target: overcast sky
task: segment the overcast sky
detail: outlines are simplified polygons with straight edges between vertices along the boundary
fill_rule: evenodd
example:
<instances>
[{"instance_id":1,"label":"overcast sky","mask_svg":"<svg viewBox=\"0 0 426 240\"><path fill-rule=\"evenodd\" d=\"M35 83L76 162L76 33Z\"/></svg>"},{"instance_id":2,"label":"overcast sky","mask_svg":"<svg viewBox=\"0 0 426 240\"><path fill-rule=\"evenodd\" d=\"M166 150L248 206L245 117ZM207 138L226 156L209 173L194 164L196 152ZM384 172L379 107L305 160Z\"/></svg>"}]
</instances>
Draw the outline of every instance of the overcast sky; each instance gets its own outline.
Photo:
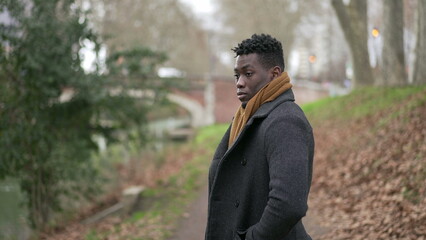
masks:
<instances>
[{"instance_id":1,"label":"overcast sky","mask_svg":"<svg viewBox=\"0 0 426 240\"><path fill-rule=\"evenodd\" d=\"M212 13L213 11L213 6L212 1L214 0L179 0L182 2L187 4L192 7L193 11L199 16L200 16L206 13Z\"/></svg>"}]
</instances>

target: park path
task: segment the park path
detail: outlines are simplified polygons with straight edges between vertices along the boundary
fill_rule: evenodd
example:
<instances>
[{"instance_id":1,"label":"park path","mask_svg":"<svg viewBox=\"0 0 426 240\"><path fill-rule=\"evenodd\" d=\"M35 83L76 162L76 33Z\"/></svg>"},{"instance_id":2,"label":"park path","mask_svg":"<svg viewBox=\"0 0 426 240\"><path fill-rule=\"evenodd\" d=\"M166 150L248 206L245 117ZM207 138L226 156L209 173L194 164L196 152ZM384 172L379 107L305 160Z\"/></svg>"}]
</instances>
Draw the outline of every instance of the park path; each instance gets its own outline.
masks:
<instances>
[{"instance_id":1,"label":"park path","mask_svg":"<svg viewBox=\"0 0 426 240\"><path fill-rule=\"evenodd\" d=\"M169 240L204 240L204 233L206 225L207 219L208 193L208 186L209 185L205 184L199 191L197 198L192 202L187 210L181 218L181 219L177 226L177 229L174 234Z\"/></svg>"},{"instance_id":2,"label":"park path","mask_svg":"<svg viewBox=\"0 0 426 240\"><path fill-rule=\"evenodd\" d=\"M206 183L199 191L197 198L191 203L187 210L182 217L173 236L167 240L204 240L204 233L206 225L207 219L208 191L208 187ZM307 216L303 218L303 222L307 231L311 236L314 240L323 234L327 233L327 229L319 225L319 222L317 218L312 212L308 212Z\"/></svg>"}]
</instances>

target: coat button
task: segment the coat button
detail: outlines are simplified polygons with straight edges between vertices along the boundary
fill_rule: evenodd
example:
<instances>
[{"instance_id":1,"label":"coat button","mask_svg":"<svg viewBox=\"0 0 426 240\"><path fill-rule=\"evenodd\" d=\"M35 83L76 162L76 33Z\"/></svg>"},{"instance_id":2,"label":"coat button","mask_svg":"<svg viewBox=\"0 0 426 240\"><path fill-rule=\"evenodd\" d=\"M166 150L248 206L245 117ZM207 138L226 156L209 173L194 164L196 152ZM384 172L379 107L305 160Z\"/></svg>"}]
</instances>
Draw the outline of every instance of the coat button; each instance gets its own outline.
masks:
<instances>
[{"instance_id":1,"label":"coat button","mask_svg":"<svg viewBox=\"0 0 426 240\"><path fill-rule=\"evenodd\" d=\"M239 200L236 200L235 202L235 206L237 209L240 203Z\"/></svg>"},{"instance_id":2,"label":"coat button","mask_svg":"<svg viewBox=\"0 0 426 240\"><path fill-rule=\"evenodd\" d=\"M247 161L245 157L244 157L242 161L241 160L241 165L244 166L247 164Z\"/></svg>"}]
</instances>

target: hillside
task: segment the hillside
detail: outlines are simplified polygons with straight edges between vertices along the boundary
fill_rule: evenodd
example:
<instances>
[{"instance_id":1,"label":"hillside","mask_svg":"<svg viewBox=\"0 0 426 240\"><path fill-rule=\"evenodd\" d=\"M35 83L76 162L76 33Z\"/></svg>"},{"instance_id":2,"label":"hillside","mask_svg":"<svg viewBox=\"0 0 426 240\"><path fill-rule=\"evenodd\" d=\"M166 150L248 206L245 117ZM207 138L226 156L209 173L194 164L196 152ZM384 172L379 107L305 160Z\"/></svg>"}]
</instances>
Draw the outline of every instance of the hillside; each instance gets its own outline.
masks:
<instances>
[{"instance_id":1,"label":"hillside","mask_svg":"<svg viewBox=\"0 0 426 240\"><path fill-rule=\"evenodd\" d=\"M316 144L316 152L314 170L314 178L310 198L311 211L321 218L321 222L330 229L330 233L320 239L425 239L426 233L426 93L426 87L412 88L385 89L373 88L358 90L347 96L325 99L303 107L314 128Z\"/></svg>"}]
</instances>

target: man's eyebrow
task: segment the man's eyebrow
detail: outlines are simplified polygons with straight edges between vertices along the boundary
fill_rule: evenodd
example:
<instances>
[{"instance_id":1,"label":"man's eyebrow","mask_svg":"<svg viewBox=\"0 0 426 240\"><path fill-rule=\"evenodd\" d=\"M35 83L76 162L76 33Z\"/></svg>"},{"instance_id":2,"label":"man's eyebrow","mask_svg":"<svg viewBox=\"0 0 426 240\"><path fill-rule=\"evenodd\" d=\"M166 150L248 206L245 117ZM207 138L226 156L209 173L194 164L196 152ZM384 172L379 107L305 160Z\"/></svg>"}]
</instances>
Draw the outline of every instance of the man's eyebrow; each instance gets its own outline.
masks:
<instances>
[{"instance_id":1,"label":"man's eyebrow","mask_svg":"<svg viewBox=\"0 0 426 240\"><path fill-rule=\"evenodd\" d=\"M242 71L243 70L248 68L252 66L249 64L247 64L241 67ZM234 72L237 72L238 70L238 68L234 68Z\"/></svg>"}]
</instances>

